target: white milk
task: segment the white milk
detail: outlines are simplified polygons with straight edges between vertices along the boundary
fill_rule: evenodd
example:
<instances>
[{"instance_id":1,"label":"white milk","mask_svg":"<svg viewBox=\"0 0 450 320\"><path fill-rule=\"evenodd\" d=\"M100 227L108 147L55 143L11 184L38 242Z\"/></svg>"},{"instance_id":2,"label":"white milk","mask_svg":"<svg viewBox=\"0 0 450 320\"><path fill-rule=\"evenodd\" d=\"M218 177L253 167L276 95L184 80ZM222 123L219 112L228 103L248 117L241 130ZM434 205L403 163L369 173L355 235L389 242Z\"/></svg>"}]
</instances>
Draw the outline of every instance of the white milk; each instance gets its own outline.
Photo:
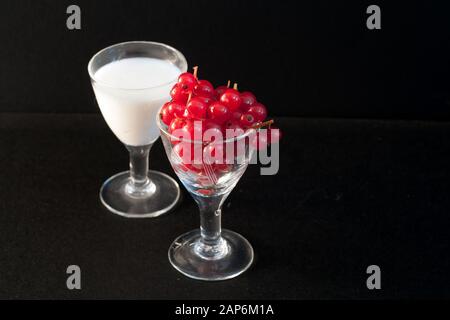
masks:
<instances>
[{"instance_id":1,"label":"white milk","mask_svg":"<svg viewBox=\"0 0 450 320\"><path fill-rule=\"evenodd\" d=\"M93 86L96 98L104 118L115 135L125 144L133 146L139 146L149 144L158 138L159 130L156 124L156 114L161 106L170 99L170 91L181 71L174 65L167 61L151 58L140 58L128 58L112 62L103 66L95 73Z\"/></svg>"}]
</instances>

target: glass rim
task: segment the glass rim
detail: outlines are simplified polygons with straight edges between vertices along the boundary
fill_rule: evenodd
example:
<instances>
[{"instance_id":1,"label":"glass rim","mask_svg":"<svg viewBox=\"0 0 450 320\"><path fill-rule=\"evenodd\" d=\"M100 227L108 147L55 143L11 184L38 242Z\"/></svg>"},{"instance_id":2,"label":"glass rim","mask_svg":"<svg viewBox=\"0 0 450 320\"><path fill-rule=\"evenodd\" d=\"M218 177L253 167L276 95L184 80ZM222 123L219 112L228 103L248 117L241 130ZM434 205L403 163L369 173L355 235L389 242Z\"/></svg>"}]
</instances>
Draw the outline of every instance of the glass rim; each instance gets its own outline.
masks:
<instances>
[{"instance_id":1,"label":"glass rim","mask_svg":"<svg viewBox=\"0 0 450 320\"><path fill-rule=\"evenodd\" d=\"M169 127L163 123L161 117L161 111L162 107L161 107L156 116L156 121L157 125L159 128L165 135L170 137L181 142L185 142L193 144L202 144L205 142L203 141L199 141L188 139L184 139L173 135L167 131L168 130L164 127ZM238 141L243 139L249 136L253 133L255 132L255 133L260 129L250 128L245 130L244 129L244 133L238 136L227 139L224 139L217 142L224 143L228 143ZM214 140L212 143L215 144ZM200 121L202 120L197 119Z\"/></svg>"},{"instance_id":2,"label":"glass rim","mask_svg":"<svg viewBox=\"0 0 450 320\"><path fill-rule=\"evenodd\" d=\"M181 73L186 72L187 70L187 61L184 55L180 51L169 45L163 43L151 41L125 41L127 42L122 42L111 45L102 49L93 55L89 61L87 68L91 81L100 85L106 87L118 90L131 91L136 91L154 89L160 88L171 84L177 81L178 76L172 80L155 86L150 86L139 88L125 88L118 86L116 86L106 83L95 78L95 74L92 70L92 66L93 62L99 55L107 50L117 46L131 44L147 44L156 45L167 48L172 51L184 62L185 68L180 69Z\"/></svg>"}]
</instances>

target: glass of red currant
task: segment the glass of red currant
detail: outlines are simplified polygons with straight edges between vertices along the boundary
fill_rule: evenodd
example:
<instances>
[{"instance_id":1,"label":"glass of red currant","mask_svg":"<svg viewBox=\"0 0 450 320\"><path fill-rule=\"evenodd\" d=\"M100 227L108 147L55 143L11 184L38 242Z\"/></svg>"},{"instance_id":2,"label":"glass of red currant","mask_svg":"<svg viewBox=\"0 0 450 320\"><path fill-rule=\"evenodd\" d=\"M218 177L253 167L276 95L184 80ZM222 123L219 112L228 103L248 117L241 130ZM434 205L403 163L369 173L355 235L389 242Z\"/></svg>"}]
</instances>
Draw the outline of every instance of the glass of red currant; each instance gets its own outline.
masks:
<instances>
[{"instance_id":1,"label":"glass of red currant","mask_svg":"<svg viewBox=\"0 0 450 320\"><path fill-rule=\"evenodd\" d=\"M221 228L222 205L241 177L254 157L255 151L267 148L268 144L278 142L281 136L280 130L272 126L273 120L267 120L267 108L250 92L239 92L236 84L214 88L210 81L197 79L198 67L194 67L194 73L185 72L181 74L170 92L171 100L162 106L157 117L157 122L168 158L176 174L199 206L200 212L200 228L181 235L171 245L168 253L170 262L178 271L191 278L210 281L230 279L239 275L249 268L253 261L254 254L251 244L238 233ZM269 126L268 130L262 129Z\"/></svg>"},{"instance_id":2,"label":"glass of red currant","mask_svg":"<svg viewBox=\"0 0 450 320\"><path fill-rule=\"evenodd\" d=\"M262 127L274 121L266 121L267 111L264 105L258 102L252 92L238 92L236 83L231 89L230 84L214 88L210 81L197 79L197 67L193 73L186 72L181 74L171 91L171 100L162 106L157 117L157 122L168 158L177 176L199 206L200 212L200 228L181 235L171 245L168 253L170 262L178 271L191 278L210 281L230 279L239 275L249 268L253 261L254 255L252 247L248 241L238 233L221 228L222 205L247 168L256 150L266 147L269 140L277 140L280 136L278 129L269 128L265 135L261 135Z\"/></svg>"}]
</instances>

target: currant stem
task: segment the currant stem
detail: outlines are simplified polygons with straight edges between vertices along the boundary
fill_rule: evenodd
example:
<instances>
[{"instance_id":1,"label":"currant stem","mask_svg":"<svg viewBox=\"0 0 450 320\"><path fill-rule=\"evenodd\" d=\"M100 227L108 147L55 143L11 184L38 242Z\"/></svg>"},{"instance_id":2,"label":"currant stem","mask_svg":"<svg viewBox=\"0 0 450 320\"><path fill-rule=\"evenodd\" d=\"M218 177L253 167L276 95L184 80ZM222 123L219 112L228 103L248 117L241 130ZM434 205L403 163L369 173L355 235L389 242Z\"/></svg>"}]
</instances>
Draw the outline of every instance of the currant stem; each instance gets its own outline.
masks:
<instances>
[{"instance_id":1,"label":"currant stem","mask_svg":"<svg viewBox=\"0 0 450 320\"><path fill-rule=\"evenodd\" d=\"M234 83L233 88L233 89L238 90L238 83Z\"/></svg>"},{"instance_id":2,"label":"currant stem","mask_svg":"<svg viewBox=\"0 0 450 320\"><path fill-rule=\"evenodd\" d=\"M257 129L268 126L272 125L274 122L274 120L273 119L260 123L256 124L250 127L253 129Z\"/></svg>"},{"instance_id":3,"label":"currant stem","mask_svg":"<svg viewBox=\"0 0 450 320\"><path fill-rule=\"evenodd\" d=\"M198 70L199 67L198 66L194 66L193 69L193 75L197 80L198 78L197 76Z\"/></svg>"},{"instance_id":4,"label":"currant stem","mask_svg":"<svg viewBox=\"0 0 450 320\"><path fill-rule=\"evenodd\" d=\"M229 79L227 82L227 88L229 88L231 84L231 82Z\"/></svg>"}]
</instances>

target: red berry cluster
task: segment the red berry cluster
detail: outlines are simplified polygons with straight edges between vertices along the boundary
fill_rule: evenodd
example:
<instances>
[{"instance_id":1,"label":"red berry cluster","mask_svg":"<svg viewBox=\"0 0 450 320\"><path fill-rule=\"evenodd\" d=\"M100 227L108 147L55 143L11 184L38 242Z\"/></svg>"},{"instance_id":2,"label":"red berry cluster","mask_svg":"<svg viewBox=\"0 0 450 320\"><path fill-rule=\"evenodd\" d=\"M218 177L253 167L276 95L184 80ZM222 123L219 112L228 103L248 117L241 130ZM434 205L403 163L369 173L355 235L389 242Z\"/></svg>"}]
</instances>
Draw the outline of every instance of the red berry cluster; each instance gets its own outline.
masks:
<instances>
[{"instance_id":1,"label":"red berry cluster","mask_svg":"<svg viewBox=\"0 0 450 320\"><path fill-rule=\"evenodd\" d=\"M183 73L179 76L178 81L172 89L170 94L173 99L169 102L165 103L161 110L161 116L162 120L168 127L169 134L180 128L188 133L193 141L195 130L201 131L200 136L208 129L219 130L226 136L226 129L243 130L253 127L257 127L267 118L267 109L262 103L258 102L254 94L250 92L238 92L236 83L233 89L228 86L220 86L215 89L211 83L207 80L199 80L196 75L198 67L194 67L194 74L187 72ZM277 142L280 137L279 130L272 132L273 126L269 131L267 136L272 138L272 143ZM194 121L200 121L202 126L194 126ZM268 141L264 141L266 146ZM263 145L262 140L260 145Z\"/></svg>"},{"instance_id":2,"label":"red berry cluster","mask_svg":"<svg viewBox=\"0 0 450 320\"><path fill-rule=\"evenodd\" d=\"M243 156L245 150L238 148L236 142L225 142L214 137L224 137L228 139L243 134L250 128L258 128L274 121L265 121L267 114L267 110L265 106L257 101L255 96L250 92L238 92L236 83L233 89L228 86L220 86L215 89L208 80L197 80L197 67L194 67L194 74L186 72L181 74L171 91L172 100L164 104L160 112L161 119L168 127L168 131L172 136L172 151L178 163L172 163L175 169L192 172L200 176L205 176L207 180L215 183L218 177L230 171L233 160ZM269 143L277 142L281 137L279 129L271 127L266 134L257 134L250 137L250 148L261 149L266 148ZM233 143L233 152L229 153L227 147Z\"/></svg>"}]
</instances>

